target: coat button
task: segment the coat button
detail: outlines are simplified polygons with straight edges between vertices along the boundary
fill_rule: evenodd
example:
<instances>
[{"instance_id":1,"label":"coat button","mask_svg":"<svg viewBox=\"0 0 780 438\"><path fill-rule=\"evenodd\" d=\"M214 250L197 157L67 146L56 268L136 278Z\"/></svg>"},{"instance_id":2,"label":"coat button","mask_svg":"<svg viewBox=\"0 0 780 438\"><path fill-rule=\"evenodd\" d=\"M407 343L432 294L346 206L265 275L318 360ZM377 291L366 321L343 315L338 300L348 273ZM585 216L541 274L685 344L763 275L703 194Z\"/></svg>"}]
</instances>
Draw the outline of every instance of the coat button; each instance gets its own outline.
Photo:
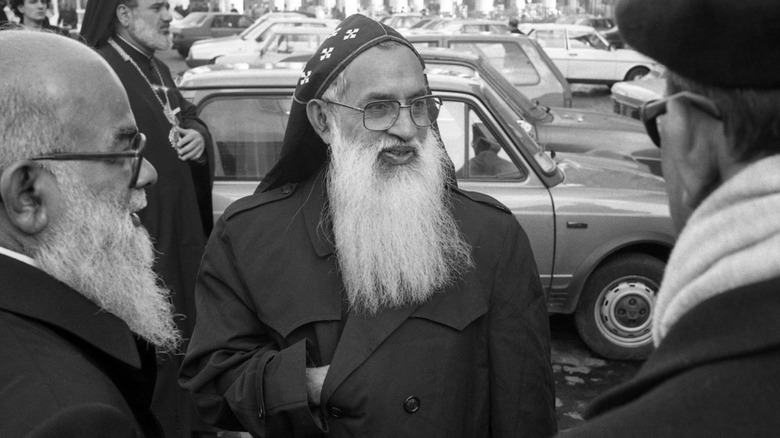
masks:
<instances>
[{"instance_id":1,"label":"coat button","mask_svg":"<svg viewBox=\"0 0 780 438\"><path fill-rule=\"evenodd\" d=\"M259 409L258 413L258 417L261 419L264 419L264 410L262 406L260 406Z\"/></svg>"},{"instance_id":2,"label":"coat button","mask_svg":"<svg viewBox=\"0 0 780 438\"><path fill-rule=\"evenodd\" d=\"M292 184L285 184L281 189L281 193L284 195L290 194L293 190L294 189L294 185Z\"/></svg>"},{"instance_id":3,"label":"coat button","mask_svg":"<svg viewBox=\"0 0 780 438\"><path fill-rule=\"evenodd\" d=\"M344 412L340 409L337 407L332 406L328 408L328 413L331 417L336 418L340 418L344 416Z\"/></svg>"},{"instance_id":4,"label":"coat button","mask_svg":"<svg viewBox=\"0 0 780 438\"><path fill-rule=\"evenodd\" d=\"M414 413L418 411L420 407L420 402L419 398L414 396L410 396L405 400L404 405L404 410L408 413Z\"/></svg>"}]
</instances>

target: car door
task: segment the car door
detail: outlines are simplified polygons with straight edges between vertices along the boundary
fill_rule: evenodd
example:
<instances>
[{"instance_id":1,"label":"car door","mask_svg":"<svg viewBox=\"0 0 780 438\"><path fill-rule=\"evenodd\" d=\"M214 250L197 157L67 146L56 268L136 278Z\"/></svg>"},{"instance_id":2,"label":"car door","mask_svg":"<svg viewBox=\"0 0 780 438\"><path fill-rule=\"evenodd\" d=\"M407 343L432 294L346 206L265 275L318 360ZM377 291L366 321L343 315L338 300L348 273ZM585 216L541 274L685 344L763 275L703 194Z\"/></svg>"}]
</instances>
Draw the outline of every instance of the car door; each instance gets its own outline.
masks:
<instances>
[{"instance_id":1,"label":"car door","mask_svg":"<svg viewBox=\"0 0 780 438\"><path fill-rule=\"evenodd\" d=\"M569 79L569 62L570 56L568 50L566 39L566 32L562 29L536 29L532 31L531 36L536 39L539 44L553 61L565 77Z\"/></svg>"},{"instance_id":2,"label":"car door","mask_svg":"<svg viewBox=\"0 0 780 438\"><path fill-rule=\"evenodd\" d=\"M497 120L480 101L467 96L442 94L443 104L437 122L442 141L453 163L459 187L465 190L485 193L497 199L510 209L529 237L544 288L548 290L552 281L555 240L555 231L552 201L548 190L510 139L503 131ZM492 149L490 158L482 157L486 148Z\"/></svg>"},{"instance_id":3,"label":"car door","mask_svg":"<svg viewBox=\"0 0 780 438\"><path fill-rule=\"evenodd\" d=\"M614 52L609 50L609 46L592 31L577 31L566 29L567 53L567 69L566 78L572 80L595 81L607 81L616 80L617 76Z\"/></svg>"}]
</instances>

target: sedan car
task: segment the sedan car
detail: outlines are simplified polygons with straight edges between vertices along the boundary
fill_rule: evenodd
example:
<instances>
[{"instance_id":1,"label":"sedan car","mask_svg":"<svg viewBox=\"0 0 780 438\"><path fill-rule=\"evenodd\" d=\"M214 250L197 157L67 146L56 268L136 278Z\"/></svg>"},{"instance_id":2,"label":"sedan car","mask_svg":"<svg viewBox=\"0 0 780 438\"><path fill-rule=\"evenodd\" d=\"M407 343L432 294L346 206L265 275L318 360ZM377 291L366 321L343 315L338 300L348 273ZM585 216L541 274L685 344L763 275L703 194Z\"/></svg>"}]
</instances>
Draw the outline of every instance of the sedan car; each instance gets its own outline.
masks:
<instances>
[{"instance_id":1,"label":"sedan car","mask_svg":"<svg viewBox=\"0 0 780 438\"><path fill-rule=\"evenodd\" d=\"M238 34L252 24L252 20L248 17L238 13L192 12L187 18L197 14L192 21L188 21L186 26L182 23L180 28L172 30L173 38L173 48L177 50L182 56L186 57L193 43L200 40L221 37Z\"/></svg>"},{"instance_id":2,"label":"sedan car","mask_svg":"<svg viewBox=\"0 0 780 438\"><path fill-rule=\"evenodd\" d=\"M536 41L523 35L506 33L485 35L434 32L436 33L410 34L405 37L418 49L429 47L444 47L468 53L473 53L485 59L498 70L519 90L531 99L535 99L545 105L560 107L571 107L572 103L571 87L555 64Z\"/></svg>"},{"instance_id":3,"label":"sedan car","mask_svg":"<svg viewBox=\"0 0 780 438\"><path fill-rule=\"evenodd\" d=\"M616 113L634 118L639 120L639 109L644 103L662 98L666 88L666 70L663 66L659 65L651 70L648 74L639 79L631 81L619 82L613 85L611 89L611 98L613 102L613 108Z\"/></svg>"},{"instance_id":4,"label":"sedan car","mask_svg":"<svg viewBox=\"0 0 780 438\"><path fill-rule=\"evenodd\" d=\"M610 85L618 81L633 80L643 76L657 63L653 60L633 50L627 49L618 49L608 43L605 38L592 27L560 24L533 24L528 31L528 36L537 40L564 75L569 82Z\"/></svg>"},{"instance_id":5,"label":"sedan car","mask_svg":"<svg viewBox=\"0 0 780 438\"><path fill-rule=\"evenodd\" d=\"M443 99L437 131L458 173L458 184L462 189L483 192L496 198L512 211L529 236L547 298L549 312L574 313L580 335L597 352L606 357L628 359L645 358L652 348L651 319L657 291L674 238L663 180L645 171L635 163L584 154L558 154L553 158L529 136L521 115L486 83L480 79L430 74L428 79L433 92ZM212 154L216 170L213 200L215 219L232 202L251 193L278 159L290 109L292 93L301 75L303 64L278 64L239 69L226 65L204 66L185 73L178 82L182 95L197 105L199 115L209 126L213 135ZM483 140L495 146L498 156L509 164L512 170L492 175L472 172L469 163L474 156L473 144L477 131Z\"/></svg>"},{"instance_id":6,"label":"sedan car","mask_svg":"<svg viewBox=\"0 0 780 438\"><path fill-rule=\"evenodd\" d=\"M275 27L260 45L256 51L249 51L232 53L216 57L214 61L217 64L254 63L275 63L291 57L304 56L307 60L321 44L326 39L333 34L333 29L328 27Z\"/></svg>"},{"instance_id":7,"label":"sedan car","mask_svg":"<svg viewBox=\"0 0 780 438\"><path fill-rule=\"evenodd\" d=\"M278 27L310 27L333 28L338 24L338 20L309 18L296 13L291 15L277 15L259 18L254 24L238 35L229 37L197 41L192 47L186 59L187 66L192 67L213 63L217 57L234 53L258 53L265 43L269 35Z\"/></svg>"}]
</instances>

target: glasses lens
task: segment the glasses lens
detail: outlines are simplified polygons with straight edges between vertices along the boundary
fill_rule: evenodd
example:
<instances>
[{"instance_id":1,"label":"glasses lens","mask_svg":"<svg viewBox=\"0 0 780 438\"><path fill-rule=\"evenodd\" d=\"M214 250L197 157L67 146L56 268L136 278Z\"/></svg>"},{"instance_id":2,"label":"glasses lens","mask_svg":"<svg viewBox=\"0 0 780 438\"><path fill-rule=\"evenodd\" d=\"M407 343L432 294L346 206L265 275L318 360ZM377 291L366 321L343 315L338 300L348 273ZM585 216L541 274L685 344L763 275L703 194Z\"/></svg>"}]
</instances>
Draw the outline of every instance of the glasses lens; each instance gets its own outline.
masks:
<instances>
[{"instance_id":1,"label":"glasses lens","mask_svg":"<svg viewBox=\"0 0 780 438\"><path fill-rule=\"evenodd\" d=\"M138 152L137 156L133 157L131 162L132 168L132 174L130 182L130 187L131 189L135 188L138 180L143 161L143 158L141 154L145 146L146 140L145 135L139 132L131 141L131 150Z\"/></svg>"},{"instance_id":2,"label":"glasses lens","mask_svg":"<svg viewBox=\"0 0 780 438\"><path fill-rule=\"evenodd\" d=\"M429 126L434 123L437 118L438 117L441 105L441 100L437 97L427 96L413 100L410 107L412 118L415 124L420 127L424 127Z\"/></svg>"},{"instance_id":3,"label":"glasses lens","mask_svg":"<svg viewBox=\"0 0 780 438\"><path fill-rule=\"evenodd\" d=\"M399 113L400 105L398 102L388 101L376 101L368 104L364 110L364 123L366 128L370 130L384 130L389 128L395 121Z\"/></svg>"},{"instance_id":4,"label":"glasses lens","mask_svg":"<svg viewBox=\"0 0 780 438\"><path fill-rule=\"evenodd\" d=\"M650 102L643 105L640 109L640 119L643 123L648 134L648 135L656 146L660 148L660 136L657 123L658 117L666 113L666 99Z\"/></svg>"}]
</instances>

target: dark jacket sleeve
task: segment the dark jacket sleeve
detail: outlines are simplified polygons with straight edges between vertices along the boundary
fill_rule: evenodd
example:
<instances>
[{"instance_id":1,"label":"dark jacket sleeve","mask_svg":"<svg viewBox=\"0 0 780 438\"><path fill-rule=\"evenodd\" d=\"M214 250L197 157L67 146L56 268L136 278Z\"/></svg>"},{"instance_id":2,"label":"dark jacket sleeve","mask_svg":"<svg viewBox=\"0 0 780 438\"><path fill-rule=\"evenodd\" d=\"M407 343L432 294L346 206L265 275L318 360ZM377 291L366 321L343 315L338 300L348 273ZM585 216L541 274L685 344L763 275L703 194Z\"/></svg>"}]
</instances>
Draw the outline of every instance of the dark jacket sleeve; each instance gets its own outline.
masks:
<instances>
[{"instance_id":1,"label":"dark jacket sleeve","mask_svg":"<svg viewBox=\"0 0 780 438\"><path fill-rule=\"evenodd\" d=\"M196 287L196 303L198 319L180 374L180 384L192 394L201 417L210 424L230 430L246 430L258 437L277 436L316 436L324 434L309 407L306 388L307 345L305 340L282 349L274 339L271 330L258 319L249 291L245 287L234 256L226 223L220 218L212 234L203 259Z\"/></svg>"},{"instance_id":2,"label":"dark jacket sleeve","mask_svg":"<svg viewBox=\"0 0 780 438\"><path fill-rule=\"evenodd\" d=\"M551 365L549 322L545 298L529 241L521 227L513 219L504 238L498 263L489 313L489 348L491 372L490 390L491 422L491 436L496 437L549 437L557 432L557 422L555 410L554 381Z\"/></svg>"}]
</instances>

